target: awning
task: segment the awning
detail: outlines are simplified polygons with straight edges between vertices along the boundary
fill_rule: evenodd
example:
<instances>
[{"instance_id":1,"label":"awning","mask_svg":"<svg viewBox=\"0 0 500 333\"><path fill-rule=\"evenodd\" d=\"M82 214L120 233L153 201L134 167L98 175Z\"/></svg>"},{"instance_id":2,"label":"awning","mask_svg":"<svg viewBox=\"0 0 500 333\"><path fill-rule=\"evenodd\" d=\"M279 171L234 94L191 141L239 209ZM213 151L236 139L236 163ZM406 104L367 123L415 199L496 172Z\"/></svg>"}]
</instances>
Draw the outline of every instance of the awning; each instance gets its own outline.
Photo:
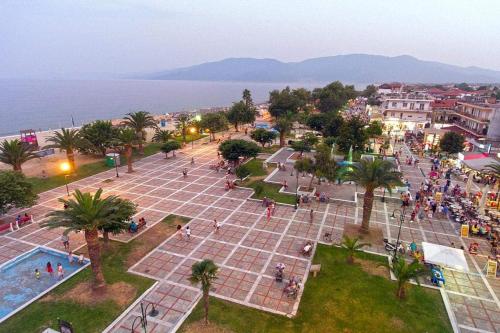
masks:
<instances>
[{"instance_id":1,"label":"awning","mask_svg":"<svg viewBox=\"0 0 500 333\"><path fill-rule=\"evenodd\" d=\"M466 160L460 161L463 163L468 167L475 170L480 171L481 171L489 164L493 164L498 163L496 160L490 157L486 157L482 158Z\"/></svg>"},{"instance_id":2,"label":"awning","mask_svg":"<svg viewBox=\"0 0 500 333\"><path fill-rule=\"evenodd\" d=\"M426 242L422 242L422 247L423 249L425 262L432 264L443 266L462 271L467 272L469 271L467 262L463 250Z\"/></svg>"}]
</instances>

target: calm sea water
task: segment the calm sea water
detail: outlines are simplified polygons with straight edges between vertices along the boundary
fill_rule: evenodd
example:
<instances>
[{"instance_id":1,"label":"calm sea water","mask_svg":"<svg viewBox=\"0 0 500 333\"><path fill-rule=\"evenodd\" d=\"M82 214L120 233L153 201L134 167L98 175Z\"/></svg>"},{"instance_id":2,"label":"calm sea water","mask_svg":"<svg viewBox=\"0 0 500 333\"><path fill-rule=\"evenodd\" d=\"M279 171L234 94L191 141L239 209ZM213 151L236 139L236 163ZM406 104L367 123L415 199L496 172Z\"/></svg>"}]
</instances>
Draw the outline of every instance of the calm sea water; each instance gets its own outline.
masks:
<instances>
[{"instance_id":1,"label":"calm sea water","mask_svg":"<svg viewBox=\"0 0 500 333\"><path fill-rule=\"evenodd\" d=\"M24 129L44 130L72 126L71 116L77 125L99 119L107 119L120 118L126 113L139 110L144 110L157 114L161 114L217 106L229 106L233 102L240 99L242 91L246 88L251 90L255 102L262 102L267 101L269 90L285 88L286 83L262 83L178 81L142 80L0 80L0 135L15 134ZM312 88L325 85L322 83L292 83L290 87L301 87Z\"/></svg>"}]
</instances>

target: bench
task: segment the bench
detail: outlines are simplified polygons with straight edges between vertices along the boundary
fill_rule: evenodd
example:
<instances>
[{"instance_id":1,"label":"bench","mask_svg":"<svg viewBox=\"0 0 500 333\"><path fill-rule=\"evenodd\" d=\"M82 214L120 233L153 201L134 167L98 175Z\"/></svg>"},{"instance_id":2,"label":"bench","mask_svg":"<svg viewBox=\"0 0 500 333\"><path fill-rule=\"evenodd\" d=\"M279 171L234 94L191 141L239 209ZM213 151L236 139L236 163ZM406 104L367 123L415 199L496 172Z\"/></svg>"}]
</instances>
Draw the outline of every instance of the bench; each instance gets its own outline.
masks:
<instances>
[{"instance_id":1,"label":"bench","mask_svg":"<svg viewBox=\"0 0 500 333\"><path fill-rule=\"evenodd\" d=\"M316 277L319 272L320 272L321 268L321 264L313 264L315 265L311 265L310 270L311 273L313 273L313 277Z\"/></svg>"},{"instance_id":2,"label":"bench","mask_svg":"<svg viewBox=\"0 0 500 333\"><path fill-rule=\"evenodd\" d=\"M129 225L129 230L128 228L129 233L136 233L140 231L140 229L146 226L146 222L144 219L143 221L139 221L139 223L137 223L137 228L135 232L132 232L130 228L130 227Z\"/></svg>"}]
</instances>

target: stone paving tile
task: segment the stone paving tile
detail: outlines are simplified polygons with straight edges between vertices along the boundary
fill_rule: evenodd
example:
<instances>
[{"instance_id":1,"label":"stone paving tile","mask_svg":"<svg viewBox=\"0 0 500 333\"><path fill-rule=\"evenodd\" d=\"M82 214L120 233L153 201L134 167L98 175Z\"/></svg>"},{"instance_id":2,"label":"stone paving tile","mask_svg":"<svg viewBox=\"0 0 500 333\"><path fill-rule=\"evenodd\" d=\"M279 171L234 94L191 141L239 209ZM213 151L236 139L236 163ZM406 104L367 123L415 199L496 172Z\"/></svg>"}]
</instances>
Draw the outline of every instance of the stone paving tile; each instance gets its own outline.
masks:
<instances>
[{"instance_id":1,"label":"stone paving tile","mask_svg":"<svg viewBox=\"0 0 500 333\"><path fill-rule=\"evenodd\" d=\"M222 197L219 199L214 203L213 202L213 206L221 208L229 209L231 210L243 203L243 200L231 198L229 197Z\"/></svg>"},{"instance_id":2,"label":"stone paving tile","mask_svg":"<svg viewBox=\"0 0 500 333\"><path fill-rule=\"evenodd\" d=\"M268 221L265 217L260 217L258 221L255 225L255 229L259 229L262 230L281 234L281 233L285 232L286 229L290 223L290 221L289 220L279 219L272 219ZM255 215L254 218L255 220Z\"/></svg>"},{"instance_id":3,"label":"stone paving tile","mask_svg":"<svg viewBox=\"0 0 500 333\"><path fill-rule=\"evenodd\" d=\"M273 277L275 273L275 268L278 263L282 263L285 264L285 279L288 279L294 276L298 276L302 280L307 273L308 260L306 259L293 258L279 254L274 254L271 259L268 266L266 267L265 274L269 276Z\"/></svg>"},{"instance_id":4,"label":"stone paving tile","mask_svg":"<svg viewBox=\"0 0 500 333\"><path fill-rule=\"evenodd\" d=\"M209 259L213 260L216 264L222 264L229 255L235 246L230 244L223 243L211 240L205 240L201 245L195 252L191 254L191 257L196 258L201 260L205 259Z\"/></svg>"},{"instance_id":5,"label":"stone paving tile","mask_svg":"<svg viewBox=\"0 0 500 333\"><path fill-rule=\"evenodd\" d=\"M254 249L243 247L237 247L233 254L230 256L225 264L229 266L241 269L247 271L258 273L264 268L271 254L258 249Z\"/></svg>"},{"instance_id":6,"label":"stone paving tile","mask_svg":"<svg viewBox=\"0 0 500 333\"><path fill-rule=\"evenodd\" d=\"M251 304L283 313L292 313L293 307L295 300L287 296L283 291L285 284L283 283L276 282L274 278L263 277L259 282L256 288L249 301Z\"/></svg>"},{"instance_id":7,"label":"stone paving tile","mask_svg":"<svg viewBox=\"0 0 500 333\"><path fill-rule=\"evenodd\" d=\"M287 236L284 236L277 249L278 254L279 253L284 254L291 256L302 258L308 258L301 254L302 250L305 245L307 241L306 239L299 238Z\"/></svg>"},{"instance_id":8,"label":"stone paving tile","mask_svg":"<svg viewBox=\"0 0 500 333\"><path fill-rule=\"evenodd\" d=\"M163 199L150 207L149 208L157 210L168 213L172 212L176 209L180 207L183 203L181 202L168 199Z\"/></svg>"},{"instance_id":9,"label":"stone paving tile","mask_svg":"<svg viewBox=\"0 0 500 333\"><path fill-rule=\"evenodd\" d=\"M215 230L213 221L204 220L200 219L192 219L189 225L193 236L202 237L206 237L210 234Z\"/></svg>"},{"instance_id":10,"label":"stone paving tile","mask_svg":"<svg viewBox=\"0 0 500 333\"><path fill-rule=\"evenodd\" d=\"M20 255L33 249L34 246L18 241L14 240L6 239L8 238L0 237L1 244L0 249L0 265Z\"/></svg>"},{"instance_id":11,"label":"stone paving tile","mask_svg":"<svg viewBox=\"0 0 500 333\"><path fill-rule=\"evenodd\" d=\"M228 224L224 224L219 231L214 232L209 238L215 240L234 244L238 244L249 230L248 228L241 227Z\"/></svg>"},{"instance_id":12,"label":"stone paving tile","mask_svg":"<svg viewBox=\"0 0 500 333\"><path fill-rule=\"evenodd\" d=\"M232 213L232 210L225 209L212 207L209 207L203 214L203 218L210 220L214 220L215 219L220 222L221 222L226 218Z\"/></svg>"},{"instance_id":13,"label":"stone paving tile","mask_svg":"<svg viewBox=\"0 0 500 333\"><path fill-rule=\"evenodd\" d=\"M217 279L213 282L214 294L219 295L240 301L244 301L251 289L258 276L258 275L250 273L243 272L236 270L224 267L218 270Z\"/></svg>"},{"instance_id":14,"label":"stone paving tile","mask_svg":"<svg viewBox=\"0 0 500 333\"><path fill-rule=\"evenodd\" d=\"M160 279L165 277L182 261L182 257L175 255L155 250L147 257L138 264L131 270L133 271L150 275Z\"/></svg>"},{"instance_id":15,"label":"stone paving tile","mask_svg":"<svg viewBox=\"0 0 500 333\"><path fill-rule=\"evenodd\" d=\"M163 199L167 198L169 196L175 192L177 190L167 188L159 187L148 193L148 195Z\"/></svg>"},{"instance_id":16,"label":"stone paving tile","mask_svg":"<svg viewBox=\"0 0 500 333\"><path fill-rule=\"evenodd\" d=\"M242 245L249 247L260 249L268 251L273 251L279 241L281 236L280 234L257 230L253 229L243 240Z\"/></svg>"},{"instance_id":17,"label":"stone paving tile","mask_svg":"<svg viewBox=\"0 0 500 333\"><path fill-rule=\"evenodd\" d=\"M197 216L204 211L207 207L207 206L195 204L187 203L184 204L173 211L174 214L189 217L195 217Z\"/></svg>"},{"instance_id":18,"label":"stone paving tile","mask_svg":"<svg viewBox=\"0 0 500 333\"><path fill-rule=\"evenodd\" d=\"M177 235L175 237L168 239L164 244L159 247L159 249L173 253L183 256L186 256L194 250L198 245L202 243L204 239L197 237L193 237L193 236L188 239L184 236L181 240Z\"/></svg>"},{"instance_id":19,"label":"stone paving tile","mask_svg":"<svg viewBox=\"0 0 500 333\"><path fill-rule=\"evenodd\" d=\"M196 263L198 261L191 259L186 259L182 264L172 271L170 276L168 276L167 280L170 281L188 286L192 286L191 282L189 280L190 275L191 277L192 269L192 265Z\"/></svg>"},{"instance_id":20,"label":"stone paving tile","mask_svg":"<svg viewBox=\"0 0 500 333\"><path fill-rule=\"evenodd\" d=\"M290 225L288 229L285 234L289 236L295 236L315 240L318 238L318 234L320 230L321 226L320 224L293 221Z\"/></svg>"}]
</instances>

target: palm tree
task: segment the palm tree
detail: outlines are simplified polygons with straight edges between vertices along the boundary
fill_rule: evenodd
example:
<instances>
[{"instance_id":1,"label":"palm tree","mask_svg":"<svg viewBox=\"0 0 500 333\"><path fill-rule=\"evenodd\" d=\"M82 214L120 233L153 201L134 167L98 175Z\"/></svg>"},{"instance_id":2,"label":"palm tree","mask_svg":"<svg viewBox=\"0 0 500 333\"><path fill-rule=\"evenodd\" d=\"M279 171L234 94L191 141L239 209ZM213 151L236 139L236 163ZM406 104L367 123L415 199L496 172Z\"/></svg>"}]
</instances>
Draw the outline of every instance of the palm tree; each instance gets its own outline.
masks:
<instances>
[{"instance_id":1,"label":"palm tree","mask_svg":"<svg viewBox=\"0 0 500 333\"><path fill-rule=\"evenodd\" d=\"M68 129L62 128L60 132L58 131L54 131L52 136L47 139L48 142L51 142L51 144L45 146L44 149L51 148L56 148L62 151L66 151L67 158L73 172L76 170L76 166L75 161L74 152L81 144L82 140L78 129Z\"/></svg>"},{"instance_id":2,"label":"palm tree","mask_svg":"<svg viewBox=\"0 0 500 333\"><path fill-rule=\"evenodd\" d=\"M500 163L494 163L486 165L485 171L488 173L492 174L495 178L499 179L500 177Z\"/></svg>"},{"instance_id":3,"label":"palm tree","mask_svg":"<svg viewBox=\"0 0 500 333\"><path fill-rule=\"evenodd\" d=\"M132 113L128 113L124 120L122 124L127 126L135 130L137 136L139 148L139 154L142 155L144 154L143 146L143 142L145 138L145 132L144 134L146 128L156 128L157 126L156 122L149 112L143 111L140 111Z\"/></svg>"},{"instance_id":4,"label":"palm tree","mask_svg":"<svg viewBox=\"0 0 500 333\"><path fill-rule=\"evenodd\" d=\"M115 144L122 147L124 151L125 155L127 161L128 173L133 173L132 160L132 151L133 145L138 142L137 136L135 130L131 128L122 128L119 132L115 140Z\"/></svg>"},{"instance_id":5,"label":"palm tree","mask_svg":"<svg viewBox=\"0 0 500 333\"><path fill-rule=\"evenodd\" d=\"M354 253L359 250L366 246L370 246L370 244L366 243L359 243L359 238L349 238L348 236L344 236L341 245L341 247L347 250L348 254L346 260L348 264L353 264L354 262Z\"/></svg>"},{"instance_id":6,"label":"palm tree","mask_svg":"<svg viewBox=\"0 0 500 333\"><path fill-rule=\"evenodd\" d=\"M370 161L363 159L357 164L352 165L349 170L344 175L345 180L352 181L365 188L363 204L363 215L361 228L361 232L365 233L369 233L369 222L373 206L374 194L374 190L381 187L392 193L392 189L394 186L401 185L401 173L394 169L394 165L391 161L377 159Z\"/></svg>"},{"instance_id":7,"label":"palm tree","mask_svg":"<svg viewBox=\"0 0 500 333\"><path fill-rule=\"evenodd\" d=\"M14 166L12 170L22 172L22 164L28 161L37 157L29 146L24 144L18 139L8 140L3 141L0 145L0 162Z\"/></svg>"},{"instance_id":8,"label":"palm tree","mask_svg":"<svg viewBox=\"0 0 500 333\"><path fill-rule=\"evenodd\" d=\"M419 283L418 277L422 275L426 274L425 269L417 260L413 260L409 265L404 258L400 257L390 265L387 263L380 264L380 266L384 266L389 268L397 279L397 287L396 296L401 299L404 299L406 296L406 288L408 283L411 279L415 279L418 285Z\"/></svg>"},{"instance_id":9,"label":"palm tree","mask_svg":"<svg viewBox=\"0 0 500 333\"><path fill-rule=\"evenodd\" d=\"M174 132L169 130L163 130L157 129L155 132L154 136L152 137L152 141L155 142L165 143L174 137Z\"/></svg>"},{"instance_id":10,"label":"palm tree","mask_svg":"<svg viewBox=\"0 0 500 333\"><path fill-rule=\"evenodd\" d=\"M203 293L204 306L205 312L205 324L208 324L209 293L212 283L217 278L217 274L218 268L212 260L206 259L202 261L192 265L192 271L191 275L189 279L192 284L196 284L200 283L200 286Z\"/></svg>"},{"instance_id":11,"label":"palm tree","mask_svg":"<svg viewBox=\"0 0 500 333\"><path fill-rule=\"evenodd\" d=\"M104 227L110 223L116 223L123 224L124 229L129 226L127 222L136 211L136 207L131 201L123 199L113 195L105 198L100 197L103 191L101 188L93 195L90 193L83 193L77 189L74 194L74 199L59 199L59 201L65 205L66 209L54 211L48 214L48 218L45 222L41 223L41 227L57 228L61 227L66 229L66 234L72 231L83 231L87 245L89 256L94 277L93 282L93 288L96 289L102 288L106 285L101 266L100 255L100 247L98 239L98 230Z\"/></svg>"},{"instance_id":12,"label":"palm tree","mask_svg":"<svg viewBox=\"0 0 500 333\"><path fill-rule=\"evenodd\" d=\"M180 131L183 138L183 143L186 143L186 137L188 129L188 128L190 125L190 119L189 115L185 114L181 114L177 119L177 123L178 122L176 126L179 131Z\"/></svg>"},{"instance_id":13,"label":"palm tree","mask_svg":"<svg viewBox=\"0 0 500 333\"><path fill-rule=\"evenodd\" d=\"M290 112L289 112L284 115L283 115L276 119L275 128L279 131L280 143L280 147L284 147L285 145L285 138L286 136L290 131L293 127L293 124L295 119L294 115Z\"/></svg>"}]
</instances>

